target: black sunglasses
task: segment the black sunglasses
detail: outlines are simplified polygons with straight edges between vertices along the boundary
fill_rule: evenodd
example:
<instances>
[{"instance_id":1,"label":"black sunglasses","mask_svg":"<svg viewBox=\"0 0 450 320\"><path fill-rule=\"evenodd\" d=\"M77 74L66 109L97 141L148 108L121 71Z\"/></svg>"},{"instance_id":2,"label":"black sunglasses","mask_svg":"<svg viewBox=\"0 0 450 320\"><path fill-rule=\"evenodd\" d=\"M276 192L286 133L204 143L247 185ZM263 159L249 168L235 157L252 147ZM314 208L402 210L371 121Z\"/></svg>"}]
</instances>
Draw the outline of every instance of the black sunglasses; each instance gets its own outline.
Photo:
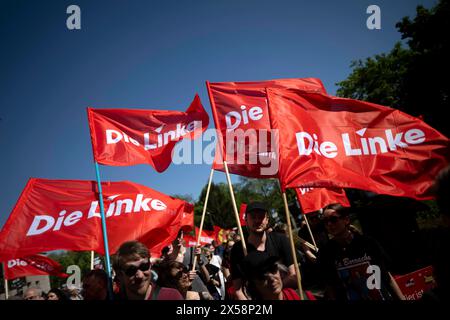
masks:
<instances>
[{"instance_id":1,"label":"black sunglasses","mask_svg":"<svg viewBox=\"0 0 450 320\"><path fill-rule=\"evenodd\" d=\"M143 272L147 271L150 269L151 265L150 261L146 261L148 262L141 263L138 267L133 265L128 267L128 268L123 269L123 272L129 277L134 276L138 270L139 270Z\"/></svg>"}]
</instances>

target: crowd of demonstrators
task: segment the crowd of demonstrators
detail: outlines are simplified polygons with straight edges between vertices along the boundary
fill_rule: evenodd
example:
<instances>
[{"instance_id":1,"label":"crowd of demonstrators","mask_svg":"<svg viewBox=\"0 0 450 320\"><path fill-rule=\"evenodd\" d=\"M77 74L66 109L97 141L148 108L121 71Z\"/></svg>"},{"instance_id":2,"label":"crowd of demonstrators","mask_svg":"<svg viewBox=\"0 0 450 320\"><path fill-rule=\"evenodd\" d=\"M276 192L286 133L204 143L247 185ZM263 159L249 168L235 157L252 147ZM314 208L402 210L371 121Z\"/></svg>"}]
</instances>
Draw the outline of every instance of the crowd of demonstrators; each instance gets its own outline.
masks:
<instances>
[{"instance_id":1,"label":"crowd of demonstrators","mask_svg":"<svg viewBox=\"0 0 450 320\"><path fill-rule=\"evenodd\" d=\"M301 295L307 300L323 299L344 301L355 300L397 300L405 298L390 273L389 258L376 240L364 234L351 224L350 215L352 209L338 204L331 204L319 211L308 214L309 228L303 223L295 236L302 275L302 285L305 290L300 294L297 285L297 278L289 241L287 225L281 224L269 227L268 205L260 202L249 203L246 210L246 231L244 235L247 251L245 256L241 237L234 231L230 232L223 243L218 242L186 249L181 231L173 242L162 250L160 258L153 258L145 245L137 241L129 241L122 244L113 257L113 267L112 298L116 300L300 300ZM450 245L450 223L449 184L450 166L438 175L435 186L438 206L442 217L442 226L425 235L424 241L428 247L426 261L433 265L437 287L423 295L423 300L445 301L450 299L450 256L447 249ZM81 291L76 289L67 290L51 289L46 295L38 288L27 288L21 298L25 300L108 300L108 275L103 269L89 271L84 277ZM315 241L317 248L311 246Z\"/></svg>"}]
</instances>

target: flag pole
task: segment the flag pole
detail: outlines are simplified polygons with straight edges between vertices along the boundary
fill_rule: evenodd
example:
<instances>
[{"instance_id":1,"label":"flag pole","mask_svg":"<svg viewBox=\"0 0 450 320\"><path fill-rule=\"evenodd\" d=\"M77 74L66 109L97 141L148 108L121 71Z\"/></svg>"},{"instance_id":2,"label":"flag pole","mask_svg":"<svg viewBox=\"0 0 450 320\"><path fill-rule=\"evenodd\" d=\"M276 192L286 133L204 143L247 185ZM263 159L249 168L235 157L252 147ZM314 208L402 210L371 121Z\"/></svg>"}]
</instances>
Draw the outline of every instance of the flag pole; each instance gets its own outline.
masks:
<instances>
[{"instance_id":1,"label":"flag pole","mask_svg":"<svg viewBox=\"0 0 450 320\"><path fill-rule=\"evenodd\" d=\"M319 249L318 248L316 244L315 239L314 237L308 221L307 216L304 212L303 215L303 216L305 220L306 224L308 230L314 246L316 248L314 249L317 253Z\"/></svg>"},{"instance_id":2,"label":"flag pole","mask_svg":"<svg viewBox=\"0 0 450 320\"><path fill-rule=\"evenodd\" d=\"M7 264L3 263L3 274L4 280L5 296L5 300L8 300L9 299L9 295L8 280L6 278L6 265Z\"/></svg>"},{"instance_id":3,"label":"flag pole","mask_svg":"<svg viewBox=\"0 0 450 320\"><path fill-rule=\"evenodd\" d=\"M240 220L239 214L236 203L234 195L234 193L228 168L227 162L224 160L223 162L225 169L231 197L232 202L236 220L237 222L239 232L241 239L243 251L245 257L247 254L247 250L245 241Z\"/></svg>"},{"instance_id":4,"label":"flag pole","mask_svg":"<svg viewBox=\"0 0 450 320\"><path fill-rule=\"evenodd\" d=\"M304 300L303 290L302 288L301 279L301 275L300 270L298 264L295 247L293 238L292 225L291 227L290 215L288 207L287 199L286 194L285 192L282 193L285 209L286 219L288 226L289 239L290 241L291 247L291 251L294 263L297 280L298 287L301 299Z\"/></svg>"},{"instance_id":5,"label":"flag pole","mask_svg":"<svg viewBox=\"0 0 450 320\"><path fill-rule=\"evenodd\" d=\"M196 248L200 244L200 240L203 228L204 220L206 212L208 200L209 198L210 189L214 172L214 168L211 168L211 170L208 183L207 190L205 198L201 220L199 231L197 238ZM192 265L192 271L195 271L197 260L197 255L195 255L194 258Z\"/></svg>"},{"instance_id":6,"label":"flag pole","mask_svg":"<svg viewBox=\"0 0 450 320\"><path fill-rule=\"evenodd\" d=\"M94 268L94 251L91 251L91 258L90 269L93 270Z\"/></svg>"},{"instance_id":7,"label":"flag pole","mask_svg":"<svg viewBox=\"0 0 450 320\"><path fill-rule=\"evenodd\" d=\"M106 270L108 277L108 292L111 300L112 298L112 282L111 265L110 261L108 241L106 223L106 219L104 211L104 207L102 189L100 177L99 168L97 161L94 161L96 174L96 178L98 187L99 197L100 208L102 227L102 231L104 243L105 256Z\"/></svg>"}]
</instances>

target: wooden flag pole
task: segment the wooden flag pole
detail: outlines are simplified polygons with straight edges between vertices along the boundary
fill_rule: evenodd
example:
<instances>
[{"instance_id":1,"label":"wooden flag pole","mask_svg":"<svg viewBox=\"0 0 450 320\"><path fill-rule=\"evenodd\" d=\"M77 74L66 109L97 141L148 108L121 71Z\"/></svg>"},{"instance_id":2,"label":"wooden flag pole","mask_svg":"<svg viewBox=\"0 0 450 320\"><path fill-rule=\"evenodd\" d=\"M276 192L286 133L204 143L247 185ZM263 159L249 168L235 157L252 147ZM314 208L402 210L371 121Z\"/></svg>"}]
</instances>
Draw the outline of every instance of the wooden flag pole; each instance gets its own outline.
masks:
<instances>
[{"instance_id":1,"label":"wooden flag pole","mask_svg":"<svg viewBox=\"0 0 450 320\"><path fill-rule=\"evenodd\" d=\"M198 247L200 243L201 234L203 229L204 220L206 212L208 200L209 198L210 189L214 172L214 168L211 168L211 170L208 183L207 190L205 198L201 220L199 231L199 233L197 237L197 240L196 247ZM192 265L192 271L195 271L197 260L197 255L194 255L194 259Z\"/></svg>"},{"instance_id":2,"label":"wooden flag pole","mask_svg":"<svg viewBox=\"0 0 450 320\"><path fill-rule=\"evenodd\" d=\"M91 251L91 258L90 269L93 270L94 268L94 251Z\"/></svg>"},{"instance_id":3,"label":"wooden flag pole","mask_svg":"<svg viewBox=\"0 0 450 320\"><path fill-rule=\"evenodd\" d=\"M290 215L288 207L287 199L286 194L285 192L282 193L285 209L286 219L288 226L289 239L290 241L291 247L291 251L294 263L297 278L297 282L301 300L304 300L303 289L302 290L301 277L300 270L298 264L295 247L293 237L292 227L290 219Z\"/></svg>"},{"instance_id":4,"label":"wooden flag pole","mask_svg":"<svg viewBox=\"0 0 450 320\"><path fill-rule=\"evenodd\" d=\"M242 228L240 221L239 214L236 203L234 195L234 193L231 181L227 163L228 162L224 161L223 162L225 169L231 197L232 202L236 220L237 222L239 233L241 238L243 251L245 257L247 254L247 250Z\"/></svg>"},{"instance_id":5,"label":"wooden flag pole","mask_svg":"<svg viewBox=\"0 0 450 320\"><path fill-rule=\"evenodd\" d=\"M308 221L306 214L303 213L303 216L305 220L307 228L309 232L311 238L313 242L314 247L315 247L314 249L317 253L319 249L318 248L316 244L315 239L314 237Z\"/></svg>"}]
</instances>

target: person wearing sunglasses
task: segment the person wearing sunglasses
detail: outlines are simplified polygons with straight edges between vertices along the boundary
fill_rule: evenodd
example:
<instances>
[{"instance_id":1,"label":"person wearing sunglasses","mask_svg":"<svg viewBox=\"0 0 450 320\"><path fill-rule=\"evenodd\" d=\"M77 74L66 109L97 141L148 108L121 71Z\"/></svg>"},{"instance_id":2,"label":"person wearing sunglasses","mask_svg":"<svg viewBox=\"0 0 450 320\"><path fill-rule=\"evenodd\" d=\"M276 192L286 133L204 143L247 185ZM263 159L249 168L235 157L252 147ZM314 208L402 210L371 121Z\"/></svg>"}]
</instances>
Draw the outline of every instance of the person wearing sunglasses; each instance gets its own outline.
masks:
<instances>
[{"instance_id":1,"label":"person wearing sunglasses","mask_svg":"<svg viewBox=\"0 0 450 320\"><path fill-rule=\"evenodd\" d=\"M325 298L332 300L390 300L403 297L388 271L388 259L383 249L374 239L353 231L350 224L349 209L339 204L332 204L325 208L321 219L331 238L327 244L318 251L318 264L325 283Z\"/></svg>"},{"instance_id":2,"label":"person wearing sunglasses","mask_svg":"<svg viewBox=\"0 0 450 320\"><path fill-rule=\"evenodd\" d=\"M175 289L158 286L156 283L152 283L151 270L150 253L147 247L143 244L137 241L129 241L122 244L116 253L113 265L116 272L123 287L123 298L129 300L183 300L181 294Z\"/></svg>"},{"instance_id":3,"label":"person wearing sunglasses","mask_svg":"<svg viewBox=\"0 0 450 320\"><path fill-rule=\"evenodd\" d=\"M177 289L181 294L185 300L203 300L203 297L208 297L210 296L208 292L200 292L192 291L192 283L193 279L192 274L197 276L195 271L191 271L182 263L175 260L164 260L156 266L158 274L157 284L162 287ZM208 300L212 300L211 296Z\"/></svg>"}]
</instances>

